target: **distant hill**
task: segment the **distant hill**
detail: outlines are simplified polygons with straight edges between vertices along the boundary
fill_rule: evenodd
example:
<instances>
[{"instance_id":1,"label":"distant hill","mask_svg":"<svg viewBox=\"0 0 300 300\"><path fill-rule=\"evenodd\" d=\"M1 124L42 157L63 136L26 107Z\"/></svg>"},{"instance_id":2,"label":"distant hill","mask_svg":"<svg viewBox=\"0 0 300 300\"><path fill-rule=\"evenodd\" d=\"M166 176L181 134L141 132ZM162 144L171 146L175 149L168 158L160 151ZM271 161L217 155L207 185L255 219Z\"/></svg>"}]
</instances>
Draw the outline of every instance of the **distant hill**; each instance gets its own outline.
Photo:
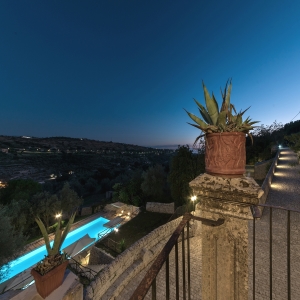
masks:
<instances>
[{"instance_id":1,"label":"distant hill","mask_svg":"<svg viewBox=\"0 0 300 300\"><path fill-rule=\"evenodd\" d=\"M48 151L49 149L63 151L85 150L88 151L106 150L125 151L143 151L153 148L129 144L111 142L107 142L94 140L83 138L56 137L43 138L29 137L6 136L0 135L0 148L3 149L7 148L16 149L24 149L29 150L32 148L38 148L43 151Z\"/></svg>"}]
</instances>

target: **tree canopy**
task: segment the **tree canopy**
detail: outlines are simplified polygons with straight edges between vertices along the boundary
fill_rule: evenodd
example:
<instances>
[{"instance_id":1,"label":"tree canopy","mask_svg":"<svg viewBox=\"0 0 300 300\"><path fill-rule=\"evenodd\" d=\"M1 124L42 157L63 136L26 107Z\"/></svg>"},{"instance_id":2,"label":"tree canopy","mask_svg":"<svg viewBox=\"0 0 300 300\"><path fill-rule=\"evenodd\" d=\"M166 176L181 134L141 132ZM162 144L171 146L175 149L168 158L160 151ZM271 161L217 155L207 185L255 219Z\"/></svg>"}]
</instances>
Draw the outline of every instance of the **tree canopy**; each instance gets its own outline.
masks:
<instances>
[{"instance_id":1,"label":"tree canopy","mask_svg":"<svg viewBox=\"0 0 300 300\"><path fill-rule=\"evenodd\" d=\"M22 249L25 243L26 238L23 236L21 231L15 229L12 221L9 216L8 212L8 208L0 205L0 264L0 282L8 275L9 269L9 261L15 259Z\"/></svg>"},{"instance_id":2,"label":"tree canopy","mask_svg":"<svg viewBox=\"0 0 300 300\"><path fill-rule=\"evenodd\" d=\"M190 187L189 186L189 182L196 178L199 174L204 172L205 165L204 158L204 154L198 153L194 154L187 144L186 146L179 146L176 152L171 161L170 171L168 179L170 186L172 198L174 199L176 206L180 206L186 204L189 196L191 195Z\"/></svg>"},{"instance_id":3,"label":"tree canopy","mask_svg":"<svg viewBox=\"0 0 300 300\"><path fill-rule=\"evenodd\" d=\"M143 172L142 177L144 181L142 182L141 187L142 190L145 195L151 197L156 198L156 201L161 200L164 194L164 191L166 187L167 182L167 178L166 174L162 165L157 164L154 166L150 167L147 171Z\"/></svg>"}]
</instances>

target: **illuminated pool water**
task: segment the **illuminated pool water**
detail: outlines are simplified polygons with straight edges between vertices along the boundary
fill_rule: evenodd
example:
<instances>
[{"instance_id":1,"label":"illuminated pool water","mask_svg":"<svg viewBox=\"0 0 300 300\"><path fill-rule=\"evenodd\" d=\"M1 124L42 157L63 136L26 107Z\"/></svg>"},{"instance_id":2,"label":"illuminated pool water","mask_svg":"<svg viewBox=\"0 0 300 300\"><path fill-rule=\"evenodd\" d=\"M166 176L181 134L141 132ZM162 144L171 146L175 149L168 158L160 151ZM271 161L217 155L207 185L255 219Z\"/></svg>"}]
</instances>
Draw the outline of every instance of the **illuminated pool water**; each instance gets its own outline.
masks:
<instances>
[{"instance_id":1,"label":"illuminated pool water","mask_svg":"<svg viewBox=\"0 0 300 300\"><path fill-rule=\"evenodd\" d=\"M91 238L98 238L98 233L103 232L109 232L107 228L102 225L106 223L110 220L101 217L80 227L74 230L68 234L61 248L63 249L81 238L88 233ZM42 246L11 262L9 273L5 280L7 280L18 274L31 267L44 258L47 254L45 245Z\"/></svg>"}]
</instances>

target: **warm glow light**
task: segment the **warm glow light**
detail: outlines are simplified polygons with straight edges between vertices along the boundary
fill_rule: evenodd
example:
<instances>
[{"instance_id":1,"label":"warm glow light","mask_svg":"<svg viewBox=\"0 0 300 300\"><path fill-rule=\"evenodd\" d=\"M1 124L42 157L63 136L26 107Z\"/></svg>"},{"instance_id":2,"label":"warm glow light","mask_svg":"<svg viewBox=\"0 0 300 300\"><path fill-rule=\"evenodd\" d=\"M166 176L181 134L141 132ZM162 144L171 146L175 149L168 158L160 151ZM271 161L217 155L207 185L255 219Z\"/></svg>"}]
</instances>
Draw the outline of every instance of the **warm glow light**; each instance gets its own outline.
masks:
<instances>
[{"instance_id":1,"label":"warm glow light","mask_svg":"<svg viewBox=\"0 0 300 300\"><path fill-rule=\"evenodd\" d=\"M191 199L193 202L197 199L197 196L192 196Z\"/></svg>"},{"instance_id":2,"label":"warm glow light","mask_svg":"<svg viewBox=\"0 0 300 300\"><path fill-rule=\"evenodd\" d=\"M55 218L59 218L63 215L60 213L58 214L56 214Z\"/></svg>"},{"instance_id":3,"label":"warm glow light","mask_svg":"<svg viewBox=\"0 0 300 300\"><path fill-rule=\"evenodd\" d=\"M290 174L288 174L281 172L276 171L274 174L275 176L282 177L286 177Z\"/></svg>"},{"instance_id":4,"label":"warm glow light","mask_svg":"<svg viewBox=\"0 0 300 300\"><path fill-rule=\"evenodd\" d=\"M289 160L291 158L287 157L279 157L279 160Z\"/></svg>"},{"instance_id":5,"label":"warm glow light","mask_svg":"<svg viewBox=\"0 0 300 300\"><path fill-rule=\"evenodd\" d=\"M281 184L276 183L272 183L271 186L272 189L279 190L286 190L286 187Z\"/></svg>"},{"instance_id":6,"label":"warm glow light","mask_svg":"<svg viewBox=\"0 0 300 300\"><path fill-rule=\"evenodd\" d=\"M121 213L123 214L124 212L122 209Z\"/></svg>"},{"instance_id":7,"label":"warm glow light","mask_svg":"<svg viewBox=\"0 0 300 300\"><path fill-rule=\"evenodd\" d=\"M130 212L128 212L128 216L130 216Z\"/></svg>"},{"instance_id":8,"label":"warm glow light","mask_svg":"<svg viewBox=\"0 0 300 300\"><path fill-rule=\"evenodd\" d=\"M118 228L113 229L116 231L114 232L118 232Z\"/></svg>"}]
</instances>

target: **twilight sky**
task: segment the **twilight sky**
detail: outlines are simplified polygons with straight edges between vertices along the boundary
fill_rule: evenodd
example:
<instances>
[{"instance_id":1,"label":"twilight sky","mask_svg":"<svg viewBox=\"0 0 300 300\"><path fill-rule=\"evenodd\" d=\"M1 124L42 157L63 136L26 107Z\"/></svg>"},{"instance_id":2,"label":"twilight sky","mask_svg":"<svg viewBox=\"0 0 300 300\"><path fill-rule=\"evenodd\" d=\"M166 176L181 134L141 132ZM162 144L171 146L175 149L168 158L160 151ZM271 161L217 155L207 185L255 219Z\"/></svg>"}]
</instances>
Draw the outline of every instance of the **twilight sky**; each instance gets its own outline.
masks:
<instances>
[{"instance_id":1,"label":"twilight sky","mask_svg":"<svg viewBox=\"0 0 300 300\"><path fill-rule=\"evenodd\" d=\"M210 92L214 92L219 103L221 103L220 87L224 88L227 78L232 77L233 86L231 101L238 111L252 106L245 115L266 125L276 122L289 123L300 110L300 1L265 0L241 1L125 0L50 0L31 1L1 0L0 5L0 135L25 135L39 137L62 136L86 138L150 146L192 143L200 131L185 123L191 121L182 108L199 115L193 97L204 104L201 82L202 78ZM294 120L299 119L300 113Z\"/></svg>"}]
</instances>

